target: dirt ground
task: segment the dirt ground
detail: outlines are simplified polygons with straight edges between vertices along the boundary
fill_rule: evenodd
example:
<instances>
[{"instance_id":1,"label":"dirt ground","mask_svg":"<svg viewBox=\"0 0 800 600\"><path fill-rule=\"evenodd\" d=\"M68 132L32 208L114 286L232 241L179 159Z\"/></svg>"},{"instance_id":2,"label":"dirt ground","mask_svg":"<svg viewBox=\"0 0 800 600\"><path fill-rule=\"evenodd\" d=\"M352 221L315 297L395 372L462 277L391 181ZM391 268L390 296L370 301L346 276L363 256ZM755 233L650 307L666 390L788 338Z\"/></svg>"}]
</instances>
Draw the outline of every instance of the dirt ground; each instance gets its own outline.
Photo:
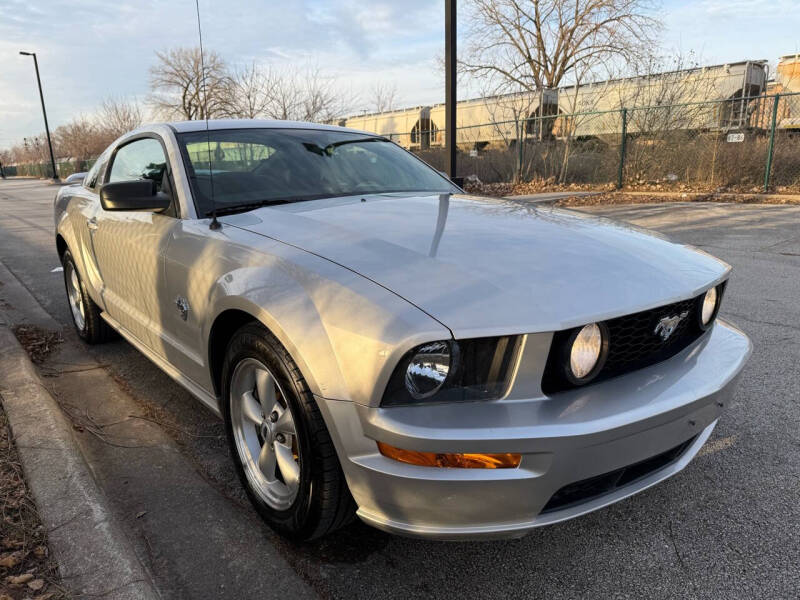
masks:
<instances>
[{"instance_id":1,"label":"dirt ground","mask_svg":"<svg viewBox=\"0 0 800 600\"><path fill-rule=\"evenodd\" d=\"M39 518L35 504L27 487L5 414L0 403L0 600L63 600L71 597L61 586L57 565L48 550L46 533Z\"/></svg>"}]
</instances>

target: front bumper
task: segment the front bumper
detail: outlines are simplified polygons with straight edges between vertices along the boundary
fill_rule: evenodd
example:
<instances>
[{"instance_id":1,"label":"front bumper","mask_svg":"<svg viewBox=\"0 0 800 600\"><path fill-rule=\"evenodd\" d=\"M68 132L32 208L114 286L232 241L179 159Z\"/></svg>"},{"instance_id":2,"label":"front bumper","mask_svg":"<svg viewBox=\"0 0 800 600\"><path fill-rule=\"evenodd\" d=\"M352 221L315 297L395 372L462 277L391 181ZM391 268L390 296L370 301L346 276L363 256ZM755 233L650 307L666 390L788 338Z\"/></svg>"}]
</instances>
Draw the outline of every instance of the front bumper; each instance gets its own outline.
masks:
<instances>
[{"instance_id":1,"label":"front bumper","mask_svg":"<svg viewBox=\"0 0 800 600\"><path fill-rule=\"evenodd\" d=\"M636 372L581 389L567 391L553 396L458 404L380 408L318 398L331 432L361 519L378 528L398 534L443 539L518 537L535 527L579 516L636 493L678 472L689 463L710 436L752 348L749 338L732 326L719 320L709 333L671 359ZM407 465L378 454L376 439L404 449L434 452L522 453L522 462L517 469L446 469ZM615 471L677 448L678 454L620 485L543 511L554 494L566 486Z\"/></svg>"}]
</instances>

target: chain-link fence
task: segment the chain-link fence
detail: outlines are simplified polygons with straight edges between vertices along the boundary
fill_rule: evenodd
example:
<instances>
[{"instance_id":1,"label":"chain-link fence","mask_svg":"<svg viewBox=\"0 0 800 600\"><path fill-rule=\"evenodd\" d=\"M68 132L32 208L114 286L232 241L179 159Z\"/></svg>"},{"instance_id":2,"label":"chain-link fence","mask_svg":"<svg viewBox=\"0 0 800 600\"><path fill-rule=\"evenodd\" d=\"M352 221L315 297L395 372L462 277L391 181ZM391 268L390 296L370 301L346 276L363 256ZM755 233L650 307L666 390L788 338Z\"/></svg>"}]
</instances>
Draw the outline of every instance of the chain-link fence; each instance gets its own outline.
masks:
<instances>
[{"instance_id":1,"label":"chain-link fence","mask_svg":"<svg viewBox=\"0 0 800 600\"><path fill-rule=\"evenodd\" d=\"M547 116L459 127L455 136L458 149L457 176L487 183L541 180L564 184L611 185L619 187L654 186L666 190L678 188L712 191L722 188L738 191L800 192L800 94L779 94L726 100ZM392 133L385 136L409 149L436 168L443 171L446 161L445 130L433 128L405 133Z\"/></svg>"},{"instance_id":2,"label":"chain-link fence","mask_svg":"<svg viewBox=\"0 0 800 600\"><path fill-rule=\"evenodd\" d=\"M42 163L27 163L12 165L3 165L3 171L6 176L18 176L48 178L52 178L52 168L50 162ZM61 160L56 162L56 168L60 178L65 178L74 173L85 172L89 170L96 160L96 158L85 160Z\"/></svg>"}]
</instances>

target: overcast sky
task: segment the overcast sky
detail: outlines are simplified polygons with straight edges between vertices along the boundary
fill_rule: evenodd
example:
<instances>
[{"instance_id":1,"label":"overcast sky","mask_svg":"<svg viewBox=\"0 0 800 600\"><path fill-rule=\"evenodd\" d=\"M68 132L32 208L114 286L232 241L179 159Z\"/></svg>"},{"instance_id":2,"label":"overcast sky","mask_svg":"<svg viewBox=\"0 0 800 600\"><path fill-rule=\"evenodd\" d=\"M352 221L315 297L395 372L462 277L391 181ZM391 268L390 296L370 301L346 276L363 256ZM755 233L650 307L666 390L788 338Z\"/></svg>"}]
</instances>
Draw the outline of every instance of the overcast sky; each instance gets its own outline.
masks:
<instances>
[{"instance_id":1,"label":"overcast sky","mask_svg":"<svg viewBox=\"0 0 800 600\"><path fill-rule=\"evenodd\" d=\"M108 96L145 98L148 92L148 67L154 62L154 51L197 44L197 30L193 0L154 1L100 0L0 0L0 149L43 130L32 59L18 55L18 50L37 51L52 129L81 112L89 113ZM200 0L205 48L217 50L231 65L254 60L289 65L312 62L366 100L374 82L396 83L400 105L417 105L444 101L443 78L437 71L437 57L443 54L444 9L442 0ZM662 41L664 48L698 52L706 63L721 63L749 59L768 59L774 65L779 56L800 51L800 14L794 0L665 0L661 12L666 28Z\"/></svg>"}]
</instances>

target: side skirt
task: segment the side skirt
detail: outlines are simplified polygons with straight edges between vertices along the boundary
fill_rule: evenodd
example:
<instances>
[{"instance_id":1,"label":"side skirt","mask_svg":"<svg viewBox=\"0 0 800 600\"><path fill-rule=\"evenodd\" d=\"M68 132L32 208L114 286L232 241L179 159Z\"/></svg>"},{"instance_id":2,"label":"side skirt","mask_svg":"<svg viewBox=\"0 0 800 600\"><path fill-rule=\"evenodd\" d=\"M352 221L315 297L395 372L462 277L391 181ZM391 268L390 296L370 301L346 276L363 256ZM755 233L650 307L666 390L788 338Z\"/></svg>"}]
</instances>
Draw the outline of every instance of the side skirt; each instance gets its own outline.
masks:
<instances>
[{"instance_id":1,"label":"side skirt","mask_svg":"<svg viewBox=\"0 0 800 600\"><path fill-rule=\"evenodd\" d=\"M199 400L218 417L221 417L218 400L199 385L187 377L171 364L153 352L137 338L114 319L105 312L100 313L104 320L124 338L140 352L185 389Z\"/></svg>"}]
</instances>

